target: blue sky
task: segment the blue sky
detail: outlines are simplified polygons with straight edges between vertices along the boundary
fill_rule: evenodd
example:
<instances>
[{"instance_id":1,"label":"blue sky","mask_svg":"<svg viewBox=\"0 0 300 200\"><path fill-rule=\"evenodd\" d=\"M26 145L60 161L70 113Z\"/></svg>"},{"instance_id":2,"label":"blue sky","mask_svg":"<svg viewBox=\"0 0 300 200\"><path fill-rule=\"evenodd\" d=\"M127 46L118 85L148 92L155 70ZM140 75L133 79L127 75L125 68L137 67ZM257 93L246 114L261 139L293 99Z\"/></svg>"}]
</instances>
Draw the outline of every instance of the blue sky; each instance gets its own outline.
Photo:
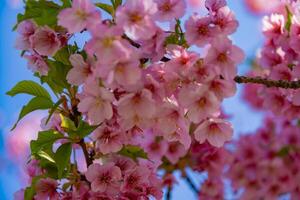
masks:
<instances>
[{"instance_id":1,"label":"blue sky","mask_svg":"<svg viewBox=\"0 0 300 200\"><path fill-rule=\"evenodd\" d=\"M24 96L12 98L5 96L5 92L7 91L20 80L32 79L32 73L27 69L25 60L21 59L18 51L13 48L14 42L16 37L16 33L12 32L12 28L15 23L17 13L23 10L20 8L12 8L7 2L12 0L0 0L0 75L0 157L0 161L4 160L4 165L0 165L0 200L11 200L13 192L20 188L17 171L11 162L6 158L6 154L4 148L4 140L7 134L7 128L15 118L22 106L28 99ZM262 38L259 32L260 24L259 17L255 17L249 14L243 5L241 0L229 0L229 4L236 14L236 15L240 22L240 26L237 33L234 34L233 38L234 42L244 50L248 56L253 56L257 47L260 45ZM235 129L235 136L236 138L239 134L255 130L261 122L261 115L250 110L248 106L242 103L239 98L241 87L239 86L238 94L234 97L225 101L224 106L226 111L234 116L231 120ZM189 190L185 184L180 182L180 184L174 189L173 200L186 199L197 199ZM246 64L239 66L239 74L245 73L248 69L247 62ZM194 174L193 178L198 184L200 177Z\"/></svg>"}]
</instances>

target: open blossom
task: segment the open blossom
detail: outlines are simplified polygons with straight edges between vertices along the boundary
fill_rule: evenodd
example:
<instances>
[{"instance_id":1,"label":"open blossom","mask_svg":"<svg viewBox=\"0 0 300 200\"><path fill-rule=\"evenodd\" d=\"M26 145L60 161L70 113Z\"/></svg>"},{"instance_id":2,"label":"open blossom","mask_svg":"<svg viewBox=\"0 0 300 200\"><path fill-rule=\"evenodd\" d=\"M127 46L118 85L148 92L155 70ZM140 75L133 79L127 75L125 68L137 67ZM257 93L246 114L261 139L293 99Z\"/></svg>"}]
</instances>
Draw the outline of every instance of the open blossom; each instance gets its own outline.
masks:
<instances>
[{"instance_id":1,"label":"open blossom","mask_svg":"<svg viewBox=\"0 0 300 200\"><path fill-rule=\"evenodd\" d=\"M24 59L25 57L28 61L28 68L34 72L36 72L40 74L38 75L45 76L48 74L48 65L44 59L43 57L38 54L33 52L32 54L28 55L29 54L24 55Z\"/></svg>"},{"instance_id":2,"label":"open blossom","mask_svg":"<svg viewBox=\"0 0 300 200\"><path fill-rule=\"evenodd\" d=\"M37 29L34 34L30 37L31 44L33 49L38 53L41 55L46 56L53 56L61 47L61 42L56 32L47 26L45 26L43 27L37 28Z\"/></svg>"},{"instance_id":3,"label":"open blossom","mask_svg":"<svg viewBox=\"0 0 300 200\"><path fill-rule=\"evenodd\" d=\"M187 152L186 148L181 144L178 142L172 142L168 144L167 149L165 155L168 160L173 164L176 164L181 157L185 156L185 155Z\"/></svg>"},{"instance_id":4,"label":"open blossom","mask_svg":"<svg viewBox=\"0 0 300 200\"><path fill-rule=\"evenodd\" d=\"M236 21L234 13L229 9L230 8L226 6L221 8L220 8L216 14L213 18L213 23L217 26L219 27L221 33L224 34L228 35L234 33L239 25L237 19Z\"/></svg>"},{"instance_id":5,"label":"open blossom","mask_svg":"<svg viewBox=\"0 0 300 200\"><path fill-rule=\"evenodd\" d=\"M285 19L283 15L279 14L271 14L273 15L264 17L263 22L263 32L266 36L275 38L281 36L282 32L283 34L285 23Z\"/></svg>"},{"instance_id":6,"label":"open blossom","mask_svg":"<svg viewBox=\"0 0 300 200\"><path fill-rule=\"evenodd\" d=\"M212 27L211 25L212 21L211 17L207 16L206 17L202 17L196 14L193 14L185 23L186 35L186 39L188 43L188 44L192 45L192 44L196 45L200 47L203 47L213 40L213 38L217 35L219 31L217 27Z\"/></svg>"},{"instance_id":7,"label":"open blossom","mask_svg":"<svg viewBox=\"0 0 300 200\"><path fill-rule=\"evenodd\" d=\"M110 26L102 24L98 24L91 29L92 39L88 41L86 45L85 44L85 48L88 54L92 57L95 55L97 56L100 62L106 64L110 64L122 59L127 59L130 57L131 49L132 48L127 41L121 38L121 37L123 33L121 29L119 27L115 26Z\"/></svg>"},{"instance_id":8,"label":"open blossom","mask_svg":"<svg viewBox=\"0 0 300 200\"><path fill-rule=\"evenodd\" d=\"M227 4L225 0L206 0L205 5L205 6L209 11L213 13L217 12L220 8L225 7Z\"/></svg>"},{"instance_id":9,"label":"open blossom","mask_svg":"<svg viewBox=\"0 0 300 200\"><path fill-rule=\"evenodd\" d=\"M20 35L17 37L15 47L20 50L29 50L31 47L30 37L34 34L36 29L37 29L37 25L31 20L25 20L20 23L17 28L17 31Z\"/></svg>"},{"instance_id":10,"label":"open blossom","mask_svg":"<svg viewBox=\"0 0 300 200\"><path fill-rule=\"evenodd\" d=\"M139 43L141 44L141 48L142 56L148 58L153 59L151 60L155 62L161 60L161 59L164 55L166 50L165 49L165 42L167 35L162 29L158 28L157 27L156 33L150 38L146 40L140 40Z\"/></svg>"},{"instance_id":11,"label":"open blossom","mask_svg":"<svg viewBox=\"0 0 300 200\"><path fill-rule=\"evenodd\" d=\"M185 13L186 5L184 0L155 0L155 1L157 4L157 8L158 10L156 14L157 19L161 21L165 21L177 19L181 18L184 14Z\"/></svg>"},{"instance_id":12,"label":"open blossom","mask_svg":"<svg viewBox=\"0 0 300 200\"><path fill-rule=\"evenodd\" d=\"M89 58L86 62L84 59L81 54L72 54L69 59L73 67L68 73L66 79L67 77L68 82L74 85L78 86L84 83L93 73L93 67L92 58Z\"/></svg>"},{"instance_id":13,"label":"open blossom","mask_svg":"<svg viewBox=\"0 0 300 200\"><path fill-rule=\"evenodd\" d=\"M91 184L92 191L104 193L105 191L107 194L116 195L118 191L118 187L120 187L119 182L121 179L121 172L120 168L114 165L114 163L107 163L103 165L97 163L89 166L87 171L85 175L86 175L87 180L92 183Z\"/></svg>"},{"instance_id":14,"label":"open blossom","mask_svg":"<svg viewBox=\"0 0 300 200\"><path fill-rule=\"evenodd\" d=\"M213 44L208 51L208 53L205 59L206 62L212 65L218 66L219 69L222 75L226 78L230 79L234 77L237 71L236 69L236 65L241 63L242 62L244 58L244 54L242 50L236 46L232 44L232 42L227 38L221 37L219 37L214 40Z\"/></svg>"},{"instance_id":15,"label":"open blossom","mask_svg":"<svg viewBox=\"0 0 300 200\"><path fill-rule=\"evenodd\" d=\"M124 141L124 137L123 133L119 130L118 131L118 127L114 128L115 127L108 127L104 125L95 130L93 134L93 138L95 139L96 143L96 147L101 153L105 154L114 152L118 152L122 148Z\"/></svg>"},{"instance_id":16,"label":"open blossom","mask_svg":"<svg viewBox=\"0 0 300 200\"><path fill-rule=\"evenodd\" d=\"M62 10L58 16L58 24L66 28L67 28L69 33L74 33L82 31L84 28L88 28L93 25L93 24L96 20L100 20L100 14L96 11L96 7L94 5L91 0L75 0L72 2L72 6L73 7Z\"/></svg>"},{"instance_id":17,"label":"open blossom","mask_svg":"<svg viewBox=\"0 0 300 200\"><path fill-rule=\"evenodd\" d=\"M36 192L35 199L44 200L49 200L47 199L54 200L59 200L59 194L57 191L58 184L56 180L50 178L47 178L39 180L37 184L36 185Z\"/></svg>"},{"instance_id":18,"label":"open blossom","mask_svg":"<svg viewBox=\"0 0 300 200\"><path fill-rule=\"evenodd\" d=\"M168 45L167 49L168 53L172 59L168 62L166 64L166 70L168 71L172 71L177 73L180 75L187 75L191 70L191 69L197 60L198 58L198 54L194 52L190 51L188 51L184 48L180 46L174 45Z\"/></svg>"},{"instance_id":19,"label":"open blossom","mask_svg":"<svg viewBox=\"0 0 300 200\"><path fill-rule=\"evenodd\" d=\"M178 97L179 103L186 107L188 109L187 113L187 117L194 123L198 123L202 120L208 117L215 117L219 115L219 109L220 103L216 96L210 91L208 91L206 87L202 85L196 84L198 85L189 85L182 88L179 93Z\"/></svg>"},{"instance_id":20,"label":"open blossom","mask_svg":"<svg viewBox=\"0 0 300 200\"><path fill-rule=\"evenodd\" d=\"M151 0L143 1L145 0L127 0L125 4L124 5L119 7L116 14L116 18L117 24L124 28L125 33L131 38L136 40L137 39L148 39L154 35L156 26L153 20L154 15L157 11L157 5Z\"/></svg>"},{"instance_id":21,"label":"open blossom","mask_svg":"<svg viewBox=\"0 0 300 200\"><path fill-rule=\"evenodd\" d=\"M201 143L203 143L207 140L211 145L218 147L222 147L226 141L227 141L231 140L233 132L231 125L227 122L221 119L215 119L211 118L211 119L206 120L199 125L195 131L194 136L195 134L195 139Z\"/></svg>"},{"instance_id":22,"label":"open blossom","mask_svg":"<svg viewBox=\"0 0 300 200\"><path fill-rule=\"evenodd\" d=\"M86 115L86 116L88 120L91 124L95 125L99 124L105 120L111 119L113 115L112 102L114 101L114 97L112 93L106 89L98 86L97 81L91 81L89 84L85 85L84 89L84 93L79 96L80 102L78 105L78 110Z\"/></svg>"},{"instance_id":23,"label":"open blossom","mask_svg":"<svg viewBox=\"0 0 300 200\"><path fill-rule=\"evenodd\" d=\"M132 86L138 82L141 78L141 73L139 57L136 51L134 51L134 55L133 55L129 58L123 59L121 58L118 60L113 64L107 63L103 63L99 62L96 69L96 75L104 79L107 84L108 85L112 87L112 88L121 86L125 88Z\"/></svg>"},{"instance_id":24,"label":"open blossom","mask_svg":"<svg viewBox=\"0 0 300 200\"><path fill-rule=\"evenodd\" d=\"M149 169L141 166L137 166L137 167L133 169L125 175L124 180L124 182L122 186L122 190L125 191L134 191L140 187L144 186L142 185L147 185L149 182L149 177L151 173Z\"/></svg>"},{"instance_id":25,"label":"open blossom","mask_svg":"<svg viewBox=\"0 0 300 200\"><path fill-rule=\"evenodd\" d=\"M128 130L134 127L134 126L143 127L149 123L150 119L154 116L155 112L155 106L153 98L152 100L152 95L150 91L146 89L144 89L136 93L131 93L124 96L119 100L117 104L118 108L118 113L121 117L121 123L124 129Z\"/></svg>"}]
</instances>

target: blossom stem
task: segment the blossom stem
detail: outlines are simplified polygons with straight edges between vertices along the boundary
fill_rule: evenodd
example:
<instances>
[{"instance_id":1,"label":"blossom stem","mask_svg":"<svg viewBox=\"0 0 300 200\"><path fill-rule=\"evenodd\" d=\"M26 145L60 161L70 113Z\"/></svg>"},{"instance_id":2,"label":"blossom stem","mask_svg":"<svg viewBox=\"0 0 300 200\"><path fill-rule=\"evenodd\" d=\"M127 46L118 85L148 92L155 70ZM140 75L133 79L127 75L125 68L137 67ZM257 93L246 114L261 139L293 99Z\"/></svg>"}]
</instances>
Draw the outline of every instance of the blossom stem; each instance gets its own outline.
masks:
<instances>
[{"instance_id":1,"label":"blossom stem","mask_svg":"<svg viewBox=\"0 0 300 200\"><path fill-rule=\"evenodd\" d=\"M259 77L252 77L240 76L236 76L234 79L234 81L240 84L245 83L252 83L265 85L267 87L273 87L289 89L299 89L300 87L300 80L298 81L293 81L277 80L273 80L265 78Z\"/></svg>"},{"instance_id":2,"label":"blossom stem","mask_svg":"<svg viewBox=\"0 0 300 200\"><path fill-rule=\"evenodd\" d=\"M166 200L171 200L172 198L172 189L173 189L170 185L167 189L166 198Z\"/></svg>"},{"instance_id":3,"label":"blossom stem","mask_svg":"<svg viewBox=\"0 0 300 200\"><path fill-rule=\"evenodd\" d=\"M87 166L89 166L93 163L92 159L91 159L86 147L86 145L83 138L82 141L81 139L79 143L78 143L81 147L83 151L85 158Z\"/></svg>"},{"instance_id":4,"label":"blossom stem","mask_svg":"<svg viewBox=\"0 0 300 200\"><path fill-rule=\"evenodd\" d=\"M186 174L185 175L185 180L186 182L195 193L198 194L199 192L199 191L196 186L193 182L191 178Z\"/></svg>"}]
</instances>

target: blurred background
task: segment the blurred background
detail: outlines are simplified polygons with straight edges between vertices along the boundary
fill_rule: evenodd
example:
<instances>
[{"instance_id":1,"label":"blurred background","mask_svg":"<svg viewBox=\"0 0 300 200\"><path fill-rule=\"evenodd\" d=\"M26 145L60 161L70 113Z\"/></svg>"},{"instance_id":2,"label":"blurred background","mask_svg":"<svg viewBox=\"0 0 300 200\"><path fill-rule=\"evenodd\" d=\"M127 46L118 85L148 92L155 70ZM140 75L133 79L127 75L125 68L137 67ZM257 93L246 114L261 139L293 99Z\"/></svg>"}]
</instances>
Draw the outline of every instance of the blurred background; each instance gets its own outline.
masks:
<instances>
[{"instance_id":1,"label":"blurred background","mask_svg":"<svg viewBox=\"0 0 300 200\"><path fill-rule=\"evenodd\" d=\"M28 159L28 144L31 138L35 138L35 135L39 128L39 120L44 116L43 113L35 113L25 118L20 124L18 128L11 134L9 130L16 119L19 111L28 100L25 96L18 96L12 99L4 94L20 80L28 80L33 79L32 73L27 69L25 60L20 57L20 52L14 49L14 44L16 37L16 33L11 31L16 21L16 17L18 13L23 12L21 0L0 0L0 99L0 200L9 200L13 199L13 193L25 185L23 164ZM235 12L240 24L238 31L233 36L234 43L243 49L248 56L243 65L239 65L239 75L245 74L249 69L251 58L254 56L257 49L261 44L262 36L260 32L261 26L261 13L270 11L274 5L272 1L256 0L228 0L229 7ZM235 132L235 139L241 134L253 131L260 125L262 118L261 114L250 109L240 98L243 87L239 86L238 93L235 97L225 101L224 106L225 113L232 116L230 120L233 124ZM180 181L173 193L173 199L197 199L194 195L184 183ZM203 2L200 0L188 0L189 4L189 13L197 11ZM204 177L193 173L193 179L195 183L200 183ZM230 195L230 190L226 188L228 200L234 200Z\"/></svg>"}]
</instances>

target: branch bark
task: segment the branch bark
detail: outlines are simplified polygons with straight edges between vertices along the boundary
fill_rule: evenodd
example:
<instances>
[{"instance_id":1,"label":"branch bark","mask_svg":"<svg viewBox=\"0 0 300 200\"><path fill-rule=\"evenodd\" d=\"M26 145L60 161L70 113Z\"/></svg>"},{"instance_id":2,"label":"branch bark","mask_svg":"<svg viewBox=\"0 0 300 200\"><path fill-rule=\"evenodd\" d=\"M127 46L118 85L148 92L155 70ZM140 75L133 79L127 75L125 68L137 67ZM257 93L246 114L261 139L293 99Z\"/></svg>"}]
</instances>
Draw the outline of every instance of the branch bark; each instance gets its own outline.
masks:
<instances>
[{"instance_id":1,"label":"branch bark","mask_svg":"<svg viewBox=\"0 0 300 200\"><path fill-rule=\"evenodd\" d=\"M234 81L240 84L244 84L251 83L264 85L267 87L273 87L289 89L299 89L300 87L300 80L298 81L291 81L279 80L275 80L259 77L252 77L240 76L236 76L234 79Z\"/></svg>"},{"instance_id":2,"label":"branch bark","mask_svg":"<svg viewBox=\"0 0 300 200\"><path fill-rule=\"evenodd\" d=\"M82 141L81 139L79 143L78 143L81 147L83 151L85 158L87 166L87 167L91 165L93 162L87 150L86 145L84 141L84 139L82 139Z\"/></svg>"}]
</instances>

